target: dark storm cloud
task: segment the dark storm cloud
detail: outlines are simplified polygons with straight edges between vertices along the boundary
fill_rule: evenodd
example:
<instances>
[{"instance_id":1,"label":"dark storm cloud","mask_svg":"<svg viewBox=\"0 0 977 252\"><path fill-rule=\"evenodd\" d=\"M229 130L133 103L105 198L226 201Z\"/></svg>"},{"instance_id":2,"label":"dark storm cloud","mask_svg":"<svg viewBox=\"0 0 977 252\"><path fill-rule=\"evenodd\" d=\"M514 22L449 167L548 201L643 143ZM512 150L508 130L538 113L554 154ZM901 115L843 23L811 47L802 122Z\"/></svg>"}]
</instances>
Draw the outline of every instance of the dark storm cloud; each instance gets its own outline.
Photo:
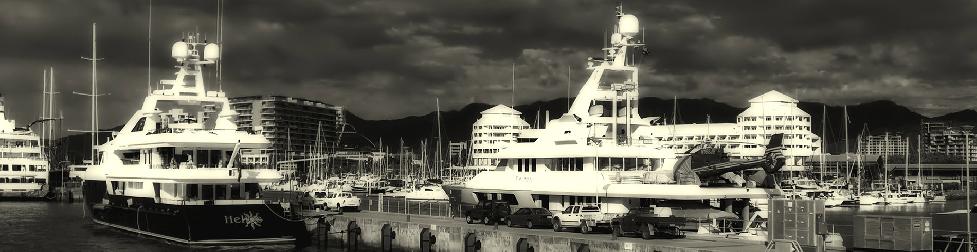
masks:
<instances>
[{"instance_id":1,"label":"dark storm cloud","mask_svg":"<svg viewBox=\"0 0 977 252\"><path fill-rule=\"evenodd\" d=\"M231 95L279 94L317 99L343 106L366 118L391 118L431 111L438 96L444 109L454 109L470 102L509 103L514 64L517 103L566 96L568 65L574 89L587 77L583 59L598 55L607 31L612 28L615 1L566 1L398 1L390 0L342 1L285 1L233 0L225 1L224 88ZM887 98L932 115L971 107L973 74L977 68L977 6L968 1L717 1L667 1L626 1L624 9L639 16L651 55L641 58L643 96L707 97L742 105L746 99L775 88L802 100L851 103ZM89 90L90 65L79 57L90 55L90 22L99 23L99 77L102 91L113 94L101 100L104 125L118 125L135 110L146 91L148 0L46 1L13 0L0 2L0 91L8 97L10 113L21 122L36 117L42 67L56 66L61 106L71 128L87 127L87 100L69 93ZM168 46L187 32L198 31L215 40L217 1L157 1L153 1L152 82L173 76Z\"/></svg>"}]
</instances>

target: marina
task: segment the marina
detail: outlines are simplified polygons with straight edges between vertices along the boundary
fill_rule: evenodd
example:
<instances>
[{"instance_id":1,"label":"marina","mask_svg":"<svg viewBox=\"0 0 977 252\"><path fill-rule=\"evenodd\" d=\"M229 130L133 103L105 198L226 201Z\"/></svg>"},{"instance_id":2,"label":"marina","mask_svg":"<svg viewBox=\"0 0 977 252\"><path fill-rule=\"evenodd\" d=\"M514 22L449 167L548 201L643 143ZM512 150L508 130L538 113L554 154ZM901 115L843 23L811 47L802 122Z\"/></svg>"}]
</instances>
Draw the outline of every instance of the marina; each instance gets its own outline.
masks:
<instances>
[{"instance_id":1,"label":"marina","mask_svg":"<svg viewBox=\"0 0 977 252\"><path fill-rule=\"evenodd\" d=\"M0 85L0 108L0 251L581 251L819 251L973 251L976 206L971 163L976 161L977 112L972 105L935 103L962 100L917 91L927 104L888 92L923 84L885 82L857 88L880 92L863 97L808 83L833 83L855 74L833 67L855 48L817 57L815 47L776 45L773 38L747 39L748 33L714 36L712 32L743 32L718 14L675 14L697 9L699 3L634 3L599 4L582 9L542 2L582 14L571 21L553 14L516 18L517 23L444 22L459 15L424 13L425 18L412 17L423 3L397 3L398 12L378 15L372 5L300 7L285 1L281 14L262 4L215 1L187 3L167 2L154 18L152 2L127 5L124 22L101 22L99 14L64 35L79 45L55 53L84 53L83 65L41 67L40 90ZM497 5L480 11L519 14L551 11L534 3L522 10ZM316 29L334 29L339 22L347 26L326 39ZM909 108L890 101L869 101L867 97L901 99ZM306 18L300 21L272 20L293 15ZM964 107L963 111L934 115L951 107ZM767 43L761 51L740 44ZM852 69L859 74L885 72L872 69ZM345 19L311 22L335 14ZM14 79L18 75L0 71L0 78ZM285 39L298 30L308 37ZM672 36L692 30L705 35ZM367 16L350 23L350 13ZM566 42L599 38L599 43Z\"/></svg>"}]
</instances>

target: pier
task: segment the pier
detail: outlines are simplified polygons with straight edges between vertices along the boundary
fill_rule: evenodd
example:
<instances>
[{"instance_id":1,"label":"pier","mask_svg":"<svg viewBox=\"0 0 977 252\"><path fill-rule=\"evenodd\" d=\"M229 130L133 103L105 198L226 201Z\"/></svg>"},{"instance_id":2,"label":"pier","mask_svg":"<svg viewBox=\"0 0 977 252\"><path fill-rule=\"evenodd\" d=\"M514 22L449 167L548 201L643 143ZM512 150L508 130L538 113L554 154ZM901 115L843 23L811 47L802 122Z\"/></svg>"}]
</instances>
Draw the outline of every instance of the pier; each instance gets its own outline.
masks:
<instances>
[{"instance_id":1,"label":"pier","mask_svg":"<svg viewBox=\"0 0 977 252\"><path fill-rule=\"evenodd\" d=\"M357 249L361 251L472 251L477 245L484 252L531 251L664 251L678 252L691 251L763 251L767 248L762 241L756 241L729 239L713 236L703 236L691 233L681 239L657 239L645 240L633 237L623 237L615 238L610 234L584 234L569 232L554 232L550 229L535 229L513 228L502 225L497 226L477 224L466 224L462 219L454 218L371 212L358 212L329 216L327 220L329 224L320 224L320 230L314 232L316 240L312 244L321 248ZM430 244L430 249L426 250L421 247ZM322 229L328 225L328 235ZM426 244L421 241L434 241Z\"/></svg>"}]
</instances>

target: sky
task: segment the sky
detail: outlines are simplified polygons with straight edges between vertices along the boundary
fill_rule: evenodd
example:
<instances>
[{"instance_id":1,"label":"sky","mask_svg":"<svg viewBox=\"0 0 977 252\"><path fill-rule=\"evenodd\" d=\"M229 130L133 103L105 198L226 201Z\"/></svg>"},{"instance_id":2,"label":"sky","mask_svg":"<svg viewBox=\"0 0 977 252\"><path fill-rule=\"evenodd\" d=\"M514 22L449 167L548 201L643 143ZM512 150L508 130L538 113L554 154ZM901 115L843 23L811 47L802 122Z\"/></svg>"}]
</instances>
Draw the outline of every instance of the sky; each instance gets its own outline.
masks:
<instances>
[{"instance_id":1,"label":"sky","mask_svg":"<svg viewBox=\"0 0 977 252\"><path fill-rule=\"evenodd\" d=\"M584 59L600 54L607 32L613 28L615 1L567 0L542 1L420 0L339 0L317 1L291 0L228 0L224 2L223 89L229 96L282 95L314 99L345 107L354 114L367 119L391 119L433 112L438 97L443 110L457 109L469 103L509 103L513 93L518 104L567 96L567 87L577 89L589 74ZM889 99L930 117L973 107L977 71L977 8L974 1L840 0L624 1L624 10L639 17L649 53L641 59L641 96L693 98L706 98L745 107L747 99L774 89L801 100L839 105ZM91 63L81 58L91 56L91 23L98 22L99 90L110 95L100 98L101 125L121 125L138 108L147 91L147 83L172 78L174 61L169 55L170 46L188 32L198 32L212 40L217 37L217 0L153 1L150 18L150 0L4 0L0 2L0 92L6 97L8 116L24 124L39 117L42 70L55 68L56 101L69 129L88 129L90 105L88 99L71 92L90 92ZM152 47L147 36L152 19Z\"/></svg>"}]
</instances>

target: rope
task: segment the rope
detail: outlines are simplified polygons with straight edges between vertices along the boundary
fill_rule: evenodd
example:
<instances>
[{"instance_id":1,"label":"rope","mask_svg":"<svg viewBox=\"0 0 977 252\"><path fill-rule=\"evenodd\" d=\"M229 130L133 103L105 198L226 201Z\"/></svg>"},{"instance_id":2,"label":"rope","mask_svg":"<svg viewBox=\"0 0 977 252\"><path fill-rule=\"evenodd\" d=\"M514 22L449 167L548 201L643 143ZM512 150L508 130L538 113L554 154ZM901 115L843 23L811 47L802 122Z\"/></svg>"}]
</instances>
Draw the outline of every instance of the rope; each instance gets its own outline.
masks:
<instances>
[{"instance_id":1,"label":"rope","mask_svg":"<svg viewBox=\"0 0 977 252\"><path fill-rule=\"evenodd\" d=\"M304 224L304 220L293 220L279 215L271 208L266 203L262 203L262 205L266 206L267 209L271 212L277 217L283 220L291 222L303 222Z\"/></svg>"},{"instance_id":2,"label":"rope","mask_svg":"<svg viewBox=\"0 0 977 252\"><path fill-rule=\"evenodd\" d=\"M140 205L137 209L136 222L137 226L137 230L141 230L140 225L139 218L139 214L142 207L142 205Z\"/></svg>"}]
</instances>

